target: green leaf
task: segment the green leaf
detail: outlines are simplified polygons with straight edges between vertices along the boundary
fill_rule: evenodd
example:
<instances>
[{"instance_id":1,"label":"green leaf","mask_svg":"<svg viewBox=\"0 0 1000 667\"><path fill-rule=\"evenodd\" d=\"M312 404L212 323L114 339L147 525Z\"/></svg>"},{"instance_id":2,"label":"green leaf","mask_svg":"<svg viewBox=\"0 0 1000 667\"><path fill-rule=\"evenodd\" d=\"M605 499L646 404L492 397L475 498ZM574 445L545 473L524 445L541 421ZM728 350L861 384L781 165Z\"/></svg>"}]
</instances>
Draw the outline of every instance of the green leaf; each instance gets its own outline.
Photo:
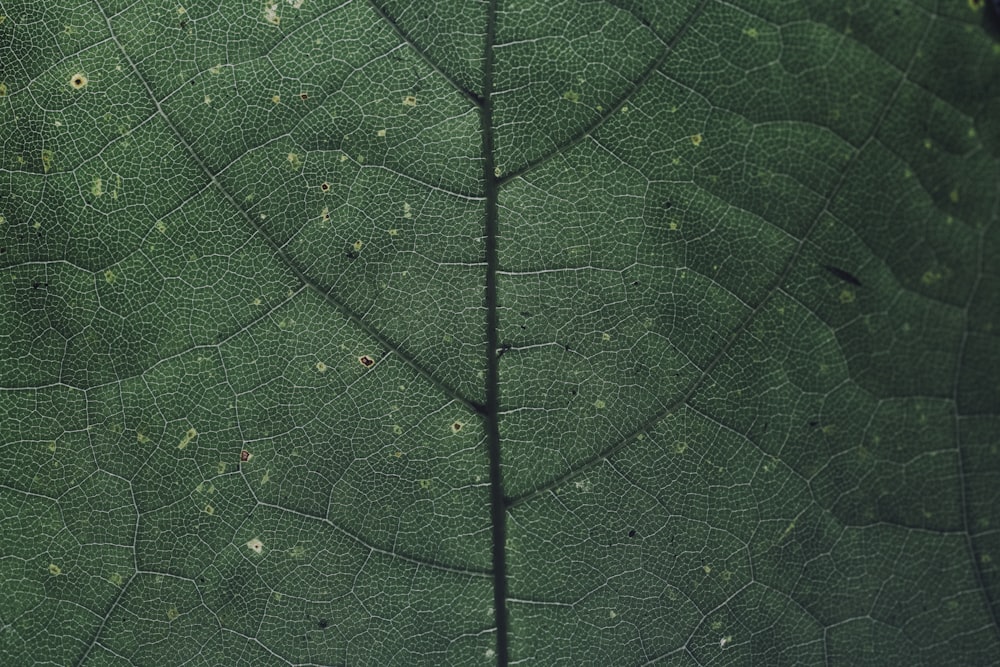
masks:
<instances>
[{"instance_id":1,"label":"green leaf","mask_svg":"<svg viewBox=\"0 0 1000 667\"><path fill-rule=\"evenodd\" d=\"M881 2L428 0L273 0L36 2L3 0L0 20L0 663L61 665L996 664L1000 659L1000 55L993 4L976 1Z\"/></svg>"}]
</instances>

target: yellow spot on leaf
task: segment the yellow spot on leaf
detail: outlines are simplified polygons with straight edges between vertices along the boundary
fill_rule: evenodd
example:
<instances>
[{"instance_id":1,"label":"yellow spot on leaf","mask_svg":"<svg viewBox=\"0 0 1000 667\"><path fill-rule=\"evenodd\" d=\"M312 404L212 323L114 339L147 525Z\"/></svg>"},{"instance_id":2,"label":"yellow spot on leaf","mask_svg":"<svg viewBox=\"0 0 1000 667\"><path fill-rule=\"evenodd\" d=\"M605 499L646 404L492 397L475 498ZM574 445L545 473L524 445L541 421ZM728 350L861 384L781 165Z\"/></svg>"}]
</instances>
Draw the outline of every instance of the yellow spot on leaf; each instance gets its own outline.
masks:
<instances>
[{"instance_id":1,"label":"yellow spot on leaf","mask_svg":"<svg viewBox=\"0 0 1000 667\"><path fill-rule=\"evenodd\" d=\"M413 95L407 95L402 98L402 105L410 107L415 107L417 103L417 98Z\"/></svg>"},{"instance_id":2,"label":"yellow spot on leaf","mask_svg":"<svg viewBox=\"0 0 1000 667\"><path fill-rule=\"evenodd\" d=\"M54 155L53 151L44 148L41 152L41 159L44 173L48 173L51 168L53 161Z\"/></svg>"},{"instance_id":3,"label":"yellow spot on leaf","mask_svg":"<svg viewBox=\"0 0 1000 667\"><path fill-rule=\"evenodd\" d=\"M88 78L84 74L80 73L74 73L70 78L70 85L73 89L78 90L82 89L87 86L88 82Z\"/></svg>"},{"instance_id":4,"label":"yellow spot on leaf","mask_svg":"<svg viewBox=\"0 0 1000 667\"><path fill-rule=\"evenodd\" d=\"M709 565L704 565L702 568L704 572L706 575L711 573L713 568Z\"/></svg>"},{"instance_id":5,"label":"yellow spot on leaf","mask_svg":"<svg viewBox=\"0 0 1000 667\"><path fill-rule=\"evenodd\" d=\"M700 146L703 140L701 133L691 136L691 143L695 146Z\"/></svg>"},{"instance_id":6,"label":"yellow spot on leaf","mask_svg":"<svg viewBox=\"0 0 1000 667\"><path fill-rule=\"evenodd\" d=\"M0 83L0 97L3 97L7 95L8 89L5 83L1 82Z\"/></svg>"},{"instance_id":7,"label":"yellow spot on leaf","mask_svg":"<svg viewBox=\"0 0 1000 667\"><path fill-rule=\"evenodd\" d=\"M603 409L607 406L605 401L601 399L597 399L594 403L594 407L598 409Z\"/></svg>"},{"instance_id":8,"label":"yellow spot on leaf","mask_svg":"<svg viewBox=\"0 0 1000 667\"><path fill-rule=\"evenodd\" d=\"M431 486L431 480L427 479L421 479L420 481L419 479L419 484L422 489L429 489Z\"/></svg>"},{"instance_id":9,"label":"yellow spot on leaf","mask_svg":"<svg viewBox=\"0 0 1000 667\"><path fill-rule=\"evenodd\" d=\"M91 193L96 197L102 196L103 192L103 182L101 177L95 177L92 182Z\"/></svg>"},{"instance_id":10,"label":"yellow spot on leaf","mask_svg":"<svg viewBox=\"0 0 1000 667\"><path fill-rule=\"evenodd\" d=\"M847 289L846 288L841 291L839 297L839 301L843 304L847 304L855 302L855 294L853 290Z\"/></svg>"},{"instance_id":11,"label":"yellow spot on leaf","mask_svg":"<svg viewBox=\"0 0 1000 667\"><path fill-rule=\"evenodd\" d=\"M274 94L271 99L272 103L276 105L281 103L280 102L280 95Z\"/></svg>"},{"instance_id":12,"label":"yellow spot on leaf","mask_svg":"<svg viewBox=\"0 0 1000 667\"><path fill-rule=\"evenodd\" d=\"M177 447L179 449L185 449L192 440L198 436L198 432L194 427L188 429L184 436L182 438Z\"/></svg>"},{"instance_id":13,"label":"yellow spot on leaf","mask_svg":"<svg viewBox=\"0 0 1000 667\"><path fill-rule=\"evenodd\" d=\"M114 271L109 269L104 272L104 276L107 283L112 285L116 280L116 275Z\"/></svg>"},{"instance_id":14,"label":"yellow spot on leaf","mask_svg":"<svg viewBox=\"0 0 1000 667\"><path fill-rule=\"evenodd\" d=\"M404 218L408 219L412 218L412 206L408 203L404 202L403 208L404 214Z\"/></svg>"},{"instance_id":15,"label":"yellow spot on leaf","mask_svg":"<svg viewBox=\"0 0 1000 667\"><path fill-rule=\"evenodd\" d=\"M949 198L952 203L958 203L959 199L959 193L957 189L953 189L949 194Z\"/></svg>"},{"instance_id":16,"label":"yellow spot on leaf","mask_svg":"<svg viewBox=\"0 0 1000 667\"><path fill-rule=\"evenodd\" d=\"M259 554L263 552L263 543L260 539L256 538L251 538L245 545L252 551Z\"/></svg>"},{"instance_id":17,"label":"yellow spot on leaf","mask_svg":"<svg viewBox=\"0 0 1000 667\"><path fill-rule=\"evenodd\" d=\"M214 513L214 507L210 504L206 504L204 508L204 512L209 515L213 515Z\"/></svg>"},{"instance_id":18,"label":"yellow spot on leaf","mask_svg":"<svg viewBox=\"0 0 1000 667\"><path fill-rule=\"evenodd\" d=\"M401 435L403 431L402 427L397 424L393 426L393 432L397 435Z\"/></svg>"},{"instance_id":19,"label":"yellow spot on leaf","mask_svg":"<svg viewBox=\"0 0 1000 667\"><path fill-rule=\"evenodd\" d=\"M49 573L53 576L57 576L61 574L61 569L58 565L54 564L49 564L48 569Z\"/></svg>"},{"instance_id":20,"label":"yellow spot on leaf","mask_svg":"<svg viewBox=\"0 0 1000 667\"><path fill-rule=\"evenodd\" d=\"M120 573L115 572L111 574L108 581L114 585L119 586L123 583L123 579Z\"/></svg>"},{"instance_id":21,"label":"yellow spot on leaf","mask_svg":"<svg viewBox=\"0 0 1000 667\"><path fill-rule=\"evenodd\" d=\"M379 129L377 132L377 136L380 137L385 137L387 132L386 129Z\"/></svg>"},{"instance_id":22,"label":"yellow spot on leaf","mask_svg":"<svg viewBox=\"0 0 1000 667\"><path fill-rule=\"evenodd\" d=\"M563 99L575 103L579 103L580 99L580 93L572 90L568 90L563 93Z\"/></svg>"},{"instance_id":23,"label":"yellow spot on leaf","mask_svg":"<svg viewBox=\"0 0 1000 667\"><path fill-rule=\"evenodd\" d=\"M322 361L318 361L315 366L317 370L321 373L325 373L328 368L327 365L323 362Z\"/></svg>"},{"instance_id":24,"label":"yellow spot on leaf","mask_svg":"<svg viewBox=\"0 0 1000 667\"><path fill-rule=\"evenodd\" d=\"M925 285L929 286L934 284L942 280L943 276L942 272L934 270L928 270L924 272L921 278L921 282Z\"/></svg>"},{"instance_id":25,"label":"yellow spot on leaf","mask_svg":"<svg viewBox=\"0 0 1000 667\"><path fill-rule=\"evenodd\" d=\"M167 616L168 620L172 621L179 617L179 613L177 609L172 607L167 612Z\"/></svg>"},{"instance_id":26,"label":"yellow spot on leaf","mask_svg":"<svg viewBox=\"0 0 1000 667\"><path fill-rule=\"evenodd\" d=\"M757 29L753 27L750 27L743 29L743 34L753 39L755 39L760 35Z\"/></svg>"},{"instance_id":27,"label":"yellow spot on leaf","mask_svg":"<svg viewBox=\"0 0 1000 667\"><path fill-rule=\"evenodd\" d=\"M360 251L362 248L364 244L361 240L356 240L358 241L355 241L352 247L353 247L355 251Z\"/></svg>"},{"instance_id":28,"label":"yellow spot on leaf","mask_svg":"<svg viewBox=\"0 0 1000 667\"><path fill-rule=\"evenodd\" d=\"M395 228L394 228L387 230L389 235L394 237L398 236L400 230Z\"/></svg>"},{"instance_id":29,"label":"yellow spot on leaf","mask_svg":"<svg viewBox=\"0 0 1000 667\"><path fill-rule=\"evenodd\" d=\"M606 333L602 333L602 341L607 342L611 341L612 339L611 335L610 334L605 332Z\"/></svg>"}]
</instances>

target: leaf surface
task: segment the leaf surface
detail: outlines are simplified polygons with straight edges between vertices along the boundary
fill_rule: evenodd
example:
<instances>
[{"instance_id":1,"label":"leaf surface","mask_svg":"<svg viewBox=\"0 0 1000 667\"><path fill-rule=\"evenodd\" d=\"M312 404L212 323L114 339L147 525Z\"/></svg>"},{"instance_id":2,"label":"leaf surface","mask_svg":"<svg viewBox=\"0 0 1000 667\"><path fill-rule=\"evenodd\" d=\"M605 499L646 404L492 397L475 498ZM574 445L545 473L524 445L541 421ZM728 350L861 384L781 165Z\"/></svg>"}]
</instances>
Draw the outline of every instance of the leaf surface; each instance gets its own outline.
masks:
<instances>
[{"instance_id":1,"label":"leaf surface","mask_svg":"<svg viewBox=\"0 0 1000 667\"><path fill-rule=\"evenodd\" d=\"M89 2L3 2L0 8L0 650L4 664L138 665L989 664L1000 661L1000 353L1000 54L993 5L981 2L784 3L760 0L441 1Z\"/></svg>"}]
</instances>

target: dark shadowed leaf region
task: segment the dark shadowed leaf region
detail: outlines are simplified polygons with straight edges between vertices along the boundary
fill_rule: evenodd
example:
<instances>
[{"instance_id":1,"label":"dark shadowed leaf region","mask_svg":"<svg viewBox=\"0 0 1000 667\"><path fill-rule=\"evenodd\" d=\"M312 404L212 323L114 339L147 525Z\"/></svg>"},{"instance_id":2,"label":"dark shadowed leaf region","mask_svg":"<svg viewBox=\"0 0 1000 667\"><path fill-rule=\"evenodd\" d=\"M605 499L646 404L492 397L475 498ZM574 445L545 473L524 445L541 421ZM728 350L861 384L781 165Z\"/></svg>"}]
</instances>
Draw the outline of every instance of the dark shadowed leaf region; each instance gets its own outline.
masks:
<instances>
[{"instance_id":1,"label":"dark shadowed leaf region","mask_svg":"<svg viewBox=\"0 0 1000 667\"><path fill-rule=\"evenodd\" d=\"M0 0L0 663L7 665L378 665L987 665L1000 663L1000 48L992 0L420 0Z\"/></svg>"}]
</instances>

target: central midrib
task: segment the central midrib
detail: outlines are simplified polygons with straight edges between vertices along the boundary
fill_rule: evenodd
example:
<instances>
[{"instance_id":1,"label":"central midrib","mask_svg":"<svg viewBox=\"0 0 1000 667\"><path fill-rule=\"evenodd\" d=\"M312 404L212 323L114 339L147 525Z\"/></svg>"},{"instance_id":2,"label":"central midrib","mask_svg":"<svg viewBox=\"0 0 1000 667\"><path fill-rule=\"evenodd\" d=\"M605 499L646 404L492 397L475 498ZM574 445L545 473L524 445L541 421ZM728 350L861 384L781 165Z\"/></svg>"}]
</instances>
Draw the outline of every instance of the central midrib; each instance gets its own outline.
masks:
<instances>
[{"instance_id":1,"label":"central midrib","mask_svg":"<svg viewBox=\"0 0 1000 667\"><path fill-rule=\"evenodd\" d=\"M480 110L483 158L483 179L485 200L486 306L486 352L487 364L484 415L486 425L490 475L490 494L492 533L492 562L494 577L494 612L496 627L496 657L498 666L505 667L508 663L508 649L507 588L505 558L506 532L505 528L506 508L502 479L499 422L499 360L497 284L498 264L498 178L495 172L492 107L494 55L493 50L496 34L497 0L490 0L487 7L487 18L483 72L482 101Z\"/></svg>"}]
</instances>

